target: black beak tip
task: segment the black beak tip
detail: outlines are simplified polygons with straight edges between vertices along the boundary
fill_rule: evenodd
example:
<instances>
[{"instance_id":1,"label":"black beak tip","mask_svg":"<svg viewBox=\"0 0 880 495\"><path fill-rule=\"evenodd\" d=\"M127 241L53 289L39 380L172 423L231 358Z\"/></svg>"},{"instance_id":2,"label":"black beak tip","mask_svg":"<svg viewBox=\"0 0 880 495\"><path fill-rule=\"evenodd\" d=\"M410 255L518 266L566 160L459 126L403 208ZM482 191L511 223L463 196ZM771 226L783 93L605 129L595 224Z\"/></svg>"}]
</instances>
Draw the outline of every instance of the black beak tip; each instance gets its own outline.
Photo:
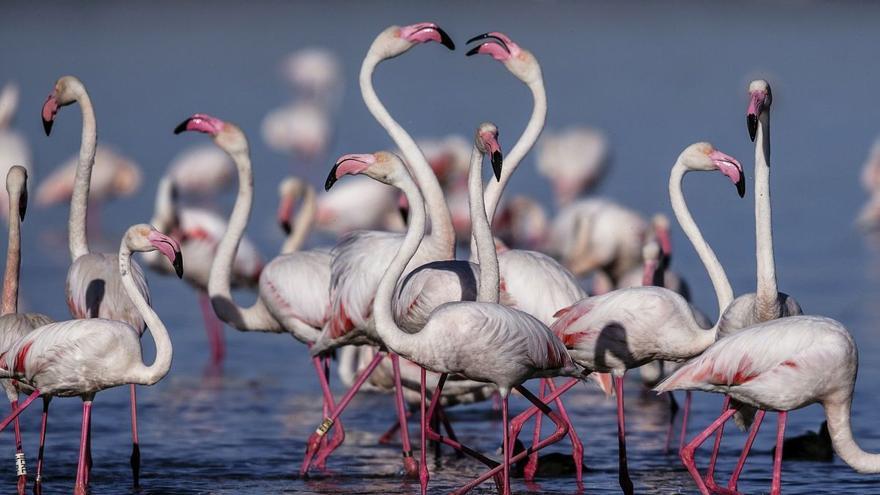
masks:
<instances>
[{"instance_id":1,"label":"black beak tip","mask_svg":"<svg viewBox=\"0 0 880 495\"><path fill-rule=\"evenodd\" d=\"M189 123L190 119L186 119L186 120L177 125L174 130L174 134L176 135L186 131L187 124Z\"/></svg>"},{"instance_id":2,"label":"black beak tip","mask_svg":"<svg viewBox=\"0 0 880 495\"><path fill-rule=\"evenodd\" d=\"M46 136L48 136L51 134L51 130L53 125L54 120L50 120L42 119L43 127Z\"/></svg>"},{"instance_id":3,"label":"black beak tip","mask_svg":"<svg viewBox=\"0 0 880 495\"><path fill-rule=\"evenodd\" d=\"M471 48L467 53L466 51L466 56L469 56L467 57L474 55L478 53L480 46L478 46Z\"/></svg>"},{"instance_id":4,"label":"black beak tip","mask_svg":"<svg viewBox=\"0 0 880 495\"><path fill-rule=\"evenodd\" d=\"M750 138L753 143L756 137L758 120L756 115L752 114L747 114L747 125Z\"/></svg>"},{"instance_id":5,"label":"black beak tip","mask_svg":"<svg viewBox=\"0 0 880 495\"><path fill-rule=\"evenodd\" d=\"M501 151L494 151L492 154L491 161L494 175L497 181L501 181L500 180L502 169L503 160Z\"/></svg>"},{"instance_id":6,"label":"black beak tip","mask_svg":"<svg viewBox=\"0 0 880 495\"><path fill-rule=\"evenodd\" d=\"M287 221L281 221L280 224L281 229L284 231L285 235L289 235L291 232L291 226L289 222Z\"/></svg>"},{"instance_id":7,"label":"black beak tip","mask_svg":"<svg viewBox=\"0 0 880 495\"><path fill-rule=\"evenodd\" d=\"M408 207L399 207L398 210L401 216L404 223L405 225L408 221L409 209Z\"/></svg>"},{"instance_id":8,"label":"black beak tip","mask_svg":"<svg viewBox=\"0 0 880 495\"><path fill-rule=\"evenodd\" d=\"M184 272L183 265L183 260L181 252L175 252L175 258L173 264L176 274L178 278L182 278Z\"/></svg>"},{"instance_id":9,"label":"black beak tip","mask_svg":"<svg viewBox=\"0 0 880 495\"><path fill-rule=\"evenodd\" d=\"M488 33L484 33L473 37L466 42L468 44L478 40L487 38L488 37Z\"/></svg>"},{"instance_id":10,"label":"black beak tip","mask_svg":"<svg viewBox=\"0 0 880 495\"><path fill-rule=\"evenodd\" d=\"M740 198L743 198L746 190L745 179L744 175L741 175L740 179L739 180L736 184L737 192Z\"/></svg>"},{"instance_id":11,"label":"black beak tip","mask_svg":"<svg viewBox=\"0 0 880 495\"><path fill-rule=\"evenodd\" d=\"M332 186L334 185L337 180L336 173L338 166L337 162L332 168L325 182L324 187L325 191L329 191Z\"/></svg>"},{"instance_id":12,"label":"black beak tip","mask_svg":"<svg viewBox=\"0 0 880 495\"><path fill-rule=\"evenodd\" d=\"M455 45L451 38L445 31L438 27L436 30L440 36L441 39L440 42L442 45L453 51L455 50Z\"/></svg>"}]
</instances>

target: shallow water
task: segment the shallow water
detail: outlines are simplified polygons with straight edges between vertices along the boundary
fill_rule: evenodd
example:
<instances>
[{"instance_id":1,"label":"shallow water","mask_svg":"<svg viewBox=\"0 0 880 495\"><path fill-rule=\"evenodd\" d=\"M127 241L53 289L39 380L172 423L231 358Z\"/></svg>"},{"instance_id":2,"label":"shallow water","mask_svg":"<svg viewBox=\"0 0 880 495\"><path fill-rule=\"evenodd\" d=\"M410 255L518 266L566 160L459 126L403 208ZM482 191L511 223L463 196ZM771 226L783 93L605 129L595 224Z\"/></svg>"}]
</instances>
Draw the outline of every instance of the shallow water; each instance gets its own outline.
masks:
<instances>
[{"instance_id":1,"label":"shallow water","mask_svg":"<svg viewBox=\"0 0 880 495\"><path fill-rule=\"evenodd\" d=\"M17 128L30 139L36 158L35 180L78 150L79 117L76 109L62 109L51 138L44 137L36 113L56 78L69 71L87 83L97 108L101 141L115 144L145 167L145 185L137 196L117 202L102 215L106 232L94 246L113 251L126 225L148 220L156 180L173 154L204 137L170 135L175 124L196 110L238 122L251 136L258 196L249 232L268 256L281 242L273 220L276 181L291 170L288 160L269 151L257 136L261 117L289 97L275 65L287 51L321 43L338 50L345 61L347 87L332 155L390 147L389 141L362 106L354 80L361 57L375 34L389 24L435 19L460 44L473 34L500 28L541 60L550 99L549 128L582 122L605 128L613 144L614 167L599 191L645 213L669 209L665 189L668 169L681 147L700 138L741 159L750 178L752 149L744 125L747 80L760 75L773 82L773 187L776 251L780 288L796 296L806 311L836 317L849 327L859 344L861 360L853 416L856 435L865 449L880 452L880 434L873 423L880 400L877 323L880 319L880 242L861 237L851 226L863 196L858 183L859 167L876 132L880 69L875 63L880 5L811 2L757 3L735 6L686 2L625 4L546 2L531 4L449 2L431 7L405 3L239 4L4 4L0 9L0 80L17 79L22 90ZM348 440L329 461L328 471L303 480L296 477L306 438L320 420L320 399L304 347L286 336L227 332L229 357L220 377L206 371L207 351L195 294L178 281L148 274L156 309L171 330L175 354L172 372L155 387L139 389L143 474L141 490L130 489L127 389L106 390L95 400L92 493L416 493L418 484L401 482L399 449L376 445L377 438L394 420L390 396L362 394L344 415ZM375 84L391 110L415 136L470 133L477 122L491 118L501 127L502 145L509 149L529 114L528 94L497 63L428 45L381 66ZM697 219L727 268L737 294L754 285L752 196L738 201L729 185L715 177L688 178L687 194ZM633 379L626 394L630 469L638 493L695 493L692 483L676 457L662 454L667 402L645 394ZM63 231L67 209L31 209L24 229L23 297L29 309L66 319L63 288L67 262ZM585 445L585 492L614 494L618 489L614 405L590 386L580 386L565 399ZM68 493L73 483L80 421L78 399L53 401L43 493ZM856 474L838 459L831 463L787 462L783 474L785 494L880 493L880 478ZM459 437L486 452L500 445L500 425L489 403L451 410ZM739 488L748 493L768 492L775 415L768 416ZM677 231L676 267L688 277L699 305L711 315L715 298L695 255ZM432 467L432 492L444 493L480 470L478 465L446 455ZM526 161L510 189L549 199L549 189ZM515 481L515 492L575 493L573 477L565 476L528 485ZM692 433L718 415L720 396L696 396ZM788 435L819 428L822 410L814 406L790 415ZM26 449L33 472L39 411L37 405L23 415ZM14 492L12 441L0 442L3 493ZM722 448L719 473L730 473L745 435L735 431ZM327 174L328 163L292 166L318 184ZM513 412L526 404L515 398ZM551 450L564 451L565 440Z\"/></svg>"}]
</instances>

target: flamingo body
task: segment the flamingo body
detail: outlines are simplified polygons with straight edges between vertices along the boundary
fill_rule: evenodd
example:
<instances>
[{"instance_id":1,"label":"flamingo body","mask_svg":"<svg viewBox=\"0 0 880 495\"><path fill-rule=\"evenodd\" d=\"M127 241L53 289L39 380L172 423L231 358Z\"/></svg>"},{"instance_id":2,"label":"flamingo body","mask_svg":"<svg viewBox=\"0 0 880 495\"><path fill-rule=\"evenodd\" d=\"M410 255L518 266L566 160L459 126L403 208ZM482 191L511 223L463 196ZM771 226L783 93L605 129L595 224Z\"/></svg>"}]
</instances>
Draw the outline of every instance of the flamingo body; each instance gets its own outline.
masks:
<instances>
[{"instance_id":1,"label":"flamingo body","mask_svg":"<svg viewBox=\"0 0 880 495\"><path fill-rule=\"evenodd\" d=\"M124 290L119 272L118 255L109 253L88 253L76 259L69 268L66 284L67 303L73 318L100 318L125 322L142 334L145 327L143 317ZM150 301L149 290L142 270L136 262L132 261L131 275L139 291L149 305Z\"/></svg>"},{"instance_id":2,"label":"flamingo body","mask_svg":"<svg viewBox=\"0 0 880 495\"><path fill-rule=\"evenodd\" d=\"M312 344L320 334L320 330L329 318L329 294L326 289L330 284L330 270L331 256L329 252L321 250L314 250L278 256L267 264L260 275L259 284L260 298L274 318L298 340L306 344Z\"/></svg>"}]
</instances>

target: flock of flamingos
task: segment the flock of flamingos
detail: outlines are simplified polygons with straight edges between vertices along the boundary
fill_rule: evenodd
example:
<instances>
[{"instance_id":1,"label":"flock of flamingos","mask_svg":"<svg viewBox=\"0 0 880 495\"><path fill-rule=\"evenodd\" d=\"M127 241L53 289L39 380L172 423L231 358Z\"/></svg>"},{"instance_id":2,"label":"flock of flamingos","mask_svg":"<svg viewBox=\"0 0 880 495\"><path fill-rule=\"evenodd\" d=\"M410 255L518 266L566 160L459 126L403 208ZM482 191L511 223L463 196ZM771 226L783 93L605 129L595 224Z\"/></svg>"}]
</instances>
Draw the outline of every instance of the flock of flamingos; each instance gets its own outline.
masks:
<instances>
[{"instance_id":1,"label":"flock of flamingos","mask_svg":"<svg viewBox=\"0 0 880 495\"><path fill-rule=\"evenodd\" d=\"M510 493L510 465L524 460L526 479L536 477L540 449L569 437L577 484L582 484L582 445L564 406L565 392L582 380L591 380L617 401L620 487L627 495L634 492L627 470L623 383L626 371L639 367L647 384L658 392L687 391L685 422L692 390L725 394L722 414L691 440L680 444L680 457L701 493L736 493L739 475L767 410L778 415L771 493L780 493L783 438L788 412L817 402L824 407L832 449L852 468L863 473L880 473L880 455L864 452L852 436L850 411L858 365L857 347L845 326L830 318L804 315L794 298L777 290L773 255L769 181L771 87L765 80L753 80L747 89L747 131L755 146L754 182L757 273L757 291L735 297L725 271L689 213L681 187L688 172L720 172L743 197L747 186L741 162L703 141L686 146L670 167L669 194L676 220L692 244L711 279L720 312L709 319L689 304L687 285L670 270L669 220L659 215L650 222L606 199L577 199L599 177L600 167L543 167L562 206L551 226L534 200L521 196L501 204L502 193L521 160L533 148L544 126L547 104L541 68L535 56L502 33L491 32L471 38L469 55L486 54L502 64L531 91L534 107L527 127L509 152L503 152L494 123L477 124L465 168L455 169L449 156L431 160L386 110L373 87L372 74L379 64L430 41L454 50L453 40L433 22L385 28L374 40L362 64L359 81L364 103L400 151L341 155L323 185L328 192L339 181L347 203L337 210L317 204L314 189L294 177L280 184L279 219L288 236L279 255L265 264L244 235L253 202L253 172L246 135L237 125L206 114L192 115L173 131L208 133L217 149L201 151L208 166L172 169L159 183L153 219L128 228L116 253L92 253L86 236L90 188L124 193L140 180L138 171L121 159L101 158L95 113L85 85L72 75L59 78L41 110L47 136L63 107L78 103L82 116L82 139L78 159L37 195L41 202L70 198L69 243L71 262L66 281L66 298L73 319L56 323L46 315L18 312L21 226L27 207L27 169L14 165L7 173L9 239L0 318L0 376L13 410L0 426L14 425L19 493L24 493L27 475L17 416L39 397L44 401L34 489L40 491L48 408L52 397L81 397L84 410L74 493L86 494L91 466L90 415L95 393L111 387L130 385L133 482L138 483L140 459L134 386L155 384L169 372L173 342L159 315L153 311L143 271L131 256L138 251L151 269L180 276L200 293L214 362L223 359L222 321L241 331L288 333L308 347L323 396L324 417L308 440L300 474L323 467L329 455L345 440L340 415L364 383L394 393L405 472L419 478L422 494L429 488L427 442L443 443L486 465L486 471L455 492L464 493L491 478L501 493ZM504 425L500 460L465 445L455 434L444 408L493 398L500 406ZM238 193L228 221L210 210L180 206L180 194L232 179L237 171ZM751 431L728 484L715 483L714 470L724 425L730 418ZM563 154L594 155L596 136L573 133L540 150L541 163L566 161ZM340 240L334 247L300 250L315 222L343 224ZM329 388L329 359L337 354L348 391L338 402ZM414 457L407 425L407 403L419 403L420 459ZM695 450L715 433L715 444L706 474L695 466ZM157 353L152 365L143 362L140 338L149 327ZM253 288L259 297L250 307L239 306L232 294L233 287ZM395 188L345 187L348 175L362 175ZM507 397L514 390L533 405L511 419ZM536 426L529 446L516 440L526 422L534 417ZM284 132L263 129L283 146L309 148L301 142L284 143ZM95 159L123 163L92 176ZM594 296L581 289L579 277L594 274ZM470 241L470 259L456 259L456 244ZM542 439L541 417L551 420L554 433ZM487 156L493 172L484 188L482 164ZM537 395L523 386L528 379L540 379Z\"/></svg>"}]
</instances>

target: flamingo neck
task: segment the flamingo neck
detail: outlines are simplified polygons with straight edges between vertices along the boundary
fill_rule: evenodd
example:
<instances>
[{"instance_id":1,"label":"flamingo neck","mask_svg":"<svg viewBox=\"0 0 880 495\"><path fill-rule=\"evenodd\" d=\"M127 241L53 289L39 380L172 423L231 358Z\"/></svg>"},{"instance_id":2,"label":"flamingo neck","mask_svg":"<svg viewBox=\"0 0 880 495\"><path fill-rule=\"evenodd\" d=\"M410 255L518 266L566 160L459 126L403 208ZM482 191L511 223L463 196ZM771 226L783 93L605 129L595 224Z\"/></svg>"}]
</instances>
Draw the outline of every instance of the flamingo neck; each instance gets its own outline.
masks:
<instances>
[{"instance_id":1,"label":"flamingo neck","mask_svg":"<svg viewBox=\"0 0 880 495\"><path fill-rule=\"evenodd\" d=\"M172 344L166 328L161 320L147 302L131 276L131 258L132 252L127 242L129 236L125 236L122 241L118 255L120 275L125 292L142 317L154 340L156 349L156 357L153 363L138 370L129 380L133 383L144 385L153 385L166 375L170 368L172 360Z\"/></svg>"},{"instance_id":2,"label":"flamingo neck","mask_svg":"<svg viewBox=\"0 0 880 495\"><path fill-rule=\"evenodd\" d=\"M255 331L280 332L282 329L276 320L272 318L259 298L252 306L245 308L237 305L231 293L231 274L233 269L234 259L248 222L253 200L253 181L252 168L248 150L231 151L225 150L233 160L238 171L239 187L235 202L226 231L217 248L211 267L209 276L208 291L214 311L220 319L241 331Z\"/></svg>"},{"instance_id":3,"label":"flamingo neck","mask_svg":"<svg viewBox=\"0 0 880 495\"><path fill-rule=\"evenodd\" d=\"M672 207L677 220L686 235L697 252L711 280L717 299L719 319L724 310L733 300L733 291L724 269L713 250L706 241L690 213L684 198L682 188L683 176L690 171L679 159L673 167L669 178L669 191ZM717 322L714 328L718 327Z\"/></svg>"},{"instance_id":4,"label":"flamingo neck","mask_svg":"<svg viewBox=\"0 0 880 495\"><path fill-rule=\"evenodd\" d=\"M367 108L378 122L386 131L401 151L429 209L429 218L431 226L431 234L425 239L425 244L430 244L436 248L433 252L442 252L443 259L453 259L455 255L455 237L450 213L437 178L421 151L412 138L391 116L376 94L372 80L372 75L377 65L386 59L375 53L372 47L363 62L359 77L362 96Z\"/></svg>"},{"instance_id":5,"label":"flamingo neck","mask_svg":"<svg viewBox=\"0 0 880 495\"><path fill-rule=\"evenodd\" d=\"M4 275L2 298L2 315L12 314L17 313L17 308L19 284L21 255L20 246L20 226L21 222L19 214L19 194L15 194L9 193L8 245L5 271Z\"/></svg>"},{"instance_id":6,"label":"flamingo neck","mask_svg":"<svg viewBox=\"0 0 880 495\"><path fill-rule=\"evenodd\" d=\"M833 448L840 458L857 472L869 474L880 473L880 454L869 453L863 450L854 439L851 427L851 407L852 393L851 390L847 398L840 401L824 403L829 432Z\"/></svg>"},{"instance_id":7,"label":"flamingo neck","mask_svg":"<svg viewBox=\"0 0 880 495\"><path fill-rule=\"evenodd\" d=\"M499 181L490 181L485 192L486 214L491 222L494 218L500 200L510 178L522 160L534 146L544 127L547 113L547 102L546 93L542 77L538 78L527 85L532 94L533 102L533 109L528 124L512 149L504 159L504 165Z\"/></svg>"},{"instance_id":8,"label":"flamingo neck","mask_svg":"<svg viewBox=\"0 0 880 495\"><path fill-rule=\"evenodd\" d=\"M409 204L409 216L407 230L400 248L380 281L376 292L373 304L373 311L376 330L383 343L393 352L404 357L412 356L412 352L417 350L415 335L404 332L395 322L392 312L392 302L395 288L406 267L417 251L423 239L426 223L425 203L417 185L408 174L404 173L393 185L402 190Z\"/></svg>"},{"instance_id":9,"label":"flamingo neck","mask_svg":"<svg viewBox=\"0 0 880 495\"><path fill-rule=\"evenodd\" d=\"M306 185L300 209L295 218L293 229L286 239L279 254L289 254L300 250L309 234L314 223L317 210L316 197L314 189L310 185Z\"/></svg>"},{"instance_id":10,"label":"flamingo neck","mask_svg":"<svg viewBox=\"0 0 880 495\"><path fill-rule=\"evenodd\" d=\"M151 224L163 233L168 233L175 226L175 218L176 206L173 199L172 190L173 185L171 177L163 176L159 182L156 195L153 216L151 220Z\"/></svg>"},{"instance_id":11,"label":"flamingo neck","mask_svg":"<svg viewBox=\"0 0 880 495\"><path fill-rule=\"evenodd\" d=\"M499 266L493 238L483 199L482 167L483 155L475 145L473 151L469 170L468 181L469 204L472 229L472 236L476 244L477 259L480 266L480 274L477 301L482 302L499 303Z\"/></svg>"},{"instance_id":12,"label":"flamingo neck","mask_svg":"<svg viewBox=\"0 0 880 495\"><path fill-rule=\"evenodd\" d=\"M759 321L768 321L779 317L780 307L776 277L773 245L770 188L770 163L769 109L765 109L759 116L758 125L758 131L755 143L755 211L756 233L757 284L756 297L756 316Z\"/></svg>"},{"instance_id":13,"label":"flamingo neck","mask_svg":"<svg viewBox=\"0 0 880 495\"><path fill-rule=\"evenodd\" d=\"M77 96L76 100L80 105L82 116L82 136L71 201L70 214L68 224L69 234L69 249L72 262L90 252L87 239L87 214L91 175L95 160L97 135L95 113L89 96L86 90L80 83L74 89Z\"/></svg>"}]
</instances>

